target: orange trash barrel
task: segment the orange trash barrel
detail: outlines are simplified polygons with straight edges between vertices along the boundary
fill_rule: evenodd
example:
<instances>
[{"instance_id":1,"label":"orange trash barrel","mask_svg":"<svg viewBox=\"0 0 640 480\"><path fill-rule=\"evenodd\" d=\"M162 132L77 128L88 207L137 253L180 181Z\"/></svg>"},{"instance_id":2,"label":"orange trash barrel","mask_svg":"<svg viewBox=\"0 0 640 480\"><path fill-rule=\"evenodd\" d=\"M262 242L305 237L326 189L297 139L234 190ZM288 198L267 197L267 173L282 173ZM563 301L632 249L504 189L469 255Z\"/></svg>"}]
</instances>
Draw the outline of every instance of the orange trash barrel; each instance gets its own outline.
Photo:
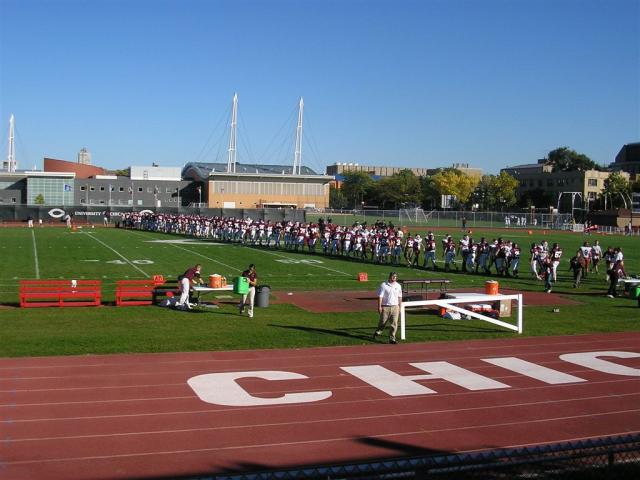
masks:
<instances>
[{"instance_id":1,"label":"orange trash barrel","mask_svg":"<svg viewBox=\"0 0 640 480\"><path fill-rule=\"evenodd\" d=\"M499 281L490 280L485 282L485 293L488 295L497 295L499 292Z\"/></svg>"}]
</instances>

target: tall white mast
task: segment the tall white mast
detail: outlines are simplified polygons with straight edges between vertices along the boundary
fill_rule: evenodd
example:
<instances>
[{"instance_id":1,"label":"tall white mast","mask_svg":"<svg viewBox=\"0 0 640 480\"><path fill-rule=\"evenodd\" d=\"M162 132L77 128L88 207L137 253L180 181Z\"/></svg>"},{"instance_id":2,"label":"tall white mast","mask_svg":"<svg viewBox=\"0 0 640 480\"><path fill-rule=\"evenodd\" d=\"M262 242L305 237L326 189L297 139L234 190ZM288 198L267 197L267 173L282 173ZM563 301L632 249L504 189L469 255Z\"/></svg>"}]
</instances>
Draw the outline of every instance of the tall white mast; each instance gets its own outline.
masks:
<instances>
[{"instance_id":1,"label":"tall white mast","mask_svg":"<svg viewBox=\"0 0 640 480\"><path fill-rule=\"evenodd\" d=\"M8 144L7 167L7 172L15 172L17 167L15 156L15 151L14 128L14 116L15 115L11 114L9 122L9 139Z\"/></svg>"},{"instance_id":2,"label":"tall white mast","mask_svg":"<svg viewBox=\"0 0 640 480\"><path fill-rule=\"evenodd\" d=\"M293 168L293 175L300 175L301 171L302 128L303 123L303 119L304 103L302 96L299 103L298 120L296 132L296 139L294 159Z\"/></svg>"},{"instance_id":3,"label":"tall white mast","mask_svg":"<svg viewBox=\"0 0 640 480\"><path fill-rule=\"evenodd\" d=\"M229 143L227 173L236 173L236 151L237 129L237 112L238 96L235 92L233 99L232 111L231 126Z\"/></svg>"}]
</instances>

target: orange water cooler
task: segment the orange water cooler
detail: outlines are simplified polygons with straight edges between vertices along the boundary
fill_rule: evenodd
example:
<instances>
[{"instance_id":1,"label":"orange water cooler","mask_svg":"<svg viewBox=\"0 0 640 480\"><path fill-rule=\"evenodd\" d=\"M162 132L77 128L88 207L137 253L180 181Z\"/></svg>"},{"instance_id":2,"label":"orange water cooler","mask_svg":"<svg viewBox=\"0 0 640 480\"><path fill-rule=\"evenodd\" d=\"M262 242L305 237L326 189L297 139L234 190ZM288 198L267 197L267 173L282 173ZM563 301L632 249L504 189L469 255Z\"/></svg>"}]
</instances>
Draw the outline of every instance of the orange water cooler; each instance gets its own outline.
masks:
<instances>
[{"instance_id":1,"label":"orange water cooler","mask_svg":"<svg viewBox=\"0 0 640 480\"><path fill-rule=\"evenodd\" d=\"M499 294L499 281L490 280L485 282L485 293L488 295L495 295Z\"/></svg>"}]
</instances>

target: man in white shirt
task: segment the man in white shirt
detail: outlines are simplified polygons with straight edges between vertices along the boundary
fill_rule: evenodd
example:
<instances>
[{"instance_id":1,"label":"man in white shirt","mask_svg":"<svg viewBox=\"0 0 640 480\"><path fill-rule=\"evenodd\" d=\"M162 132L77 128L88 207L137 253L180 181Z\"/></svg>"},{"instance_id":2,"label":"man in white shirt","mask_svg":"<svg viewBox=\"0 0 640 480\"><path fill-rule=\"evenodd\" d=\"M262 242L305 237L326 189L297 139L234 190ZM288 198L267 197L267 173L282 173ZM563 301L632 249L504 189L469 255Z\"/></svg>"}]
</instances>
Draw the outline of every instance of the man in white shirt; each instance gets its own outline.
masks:
<instances>
[{"instance_id":1,"label":"man in white shirt","mask_svg":"<svg viewBox=\"0 0 640 480\"><path fill-rule=\"evenodd\" d=\"M391 320L391 330L389 340L389 344L396 344L396 335L400 308L400 304L402 300L402 289L400 285L397 281L397 272L391 272L387 281L383 282L378 289L378 303L379 321L378 326L373 335L374 340L381 335L389 322Z\"/></svg>"}]
</instances>

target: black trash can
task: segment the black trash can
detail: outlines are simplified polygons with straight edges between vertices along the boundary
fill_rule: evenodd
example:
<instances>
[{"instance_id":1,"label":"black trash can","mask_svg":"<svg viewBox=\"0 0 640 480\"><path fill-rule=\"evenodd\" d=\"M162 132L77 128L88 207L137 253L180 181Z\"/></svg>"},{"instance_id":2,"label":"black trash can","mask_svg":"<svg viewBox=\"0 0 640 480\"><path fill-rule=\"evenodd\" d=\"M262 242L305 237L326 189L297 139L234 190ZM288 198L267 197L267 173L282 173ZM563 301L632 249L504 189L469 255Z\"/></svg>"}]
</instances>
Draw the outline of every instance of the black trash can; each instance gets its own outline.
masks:
<instances>
[{"instance_id":1,"label":"black trash can","mask_svg":"<svg viewBox=\"0 0 640 480\"><path fill-rule=\"evenodd\" d=\"M255 307L268 307L269 305L270 286L266 285L260 285L256 287L256 293L254 303Z\"/></svg>"}]
</instances>

